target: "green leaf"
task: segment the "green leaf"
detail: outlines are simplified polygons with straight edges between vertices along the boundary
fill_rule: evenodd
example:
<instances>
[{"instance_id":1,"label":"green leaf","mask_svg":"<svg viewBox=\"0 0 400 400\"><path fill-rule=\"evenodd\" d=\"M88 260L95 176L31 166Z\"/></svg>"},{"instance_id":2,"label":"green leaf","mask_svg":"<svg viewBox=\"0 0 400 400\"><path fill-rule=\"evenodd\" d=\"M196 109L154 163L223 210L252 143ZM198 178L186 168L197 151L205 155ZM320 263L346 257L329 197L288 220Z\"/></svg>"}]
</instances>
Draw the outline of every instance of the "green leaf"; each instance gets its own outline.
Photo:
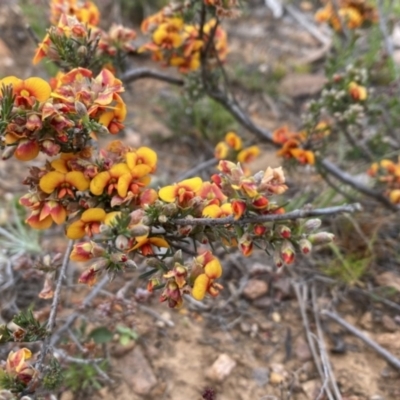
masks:
<instances>
[{"instance_id":1,"label":"green leaf","mask_svg":"<svg viewBox=\"0 0 400 400\"><path fill-rule=\"evenodd\" d=\"M93 339L97 344L101 344L109 342L113 339L113 333L105 327L98 327L100 328L96 328L90 332L89 337Z\"/></svg>"}]
</instances>

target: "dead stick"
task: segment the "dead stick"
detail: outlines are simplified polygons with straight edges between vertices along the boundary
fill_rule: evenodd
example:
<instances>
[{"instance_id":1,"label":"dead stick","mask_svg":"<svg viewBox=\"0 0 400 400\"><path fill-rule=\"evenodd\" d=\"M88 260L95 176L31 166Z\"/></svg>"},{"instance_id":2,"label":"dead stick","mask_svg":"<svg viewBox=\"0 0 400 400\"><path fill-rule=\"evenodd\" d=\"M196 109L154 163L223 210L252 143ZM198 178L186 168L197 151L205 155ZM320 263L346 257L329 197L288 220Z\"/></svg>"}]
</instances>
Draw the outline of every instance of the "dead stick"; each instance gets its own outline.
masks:
<instances>
[{"instance_id":1,"label":"dead stick","mask_svg":"<svg viewBox=\"0 0 400 400\"><path fill-rule=\"evenodd\" d=\"M328 317L336 322L345 328L349 331L354 335L362 340L390 363L394 367L400 370L400 360L394 356L388 351L377 343L368 337L366 335L335 313L328 310L322 310L320 314Z\"/></svg>"}]
</instances>

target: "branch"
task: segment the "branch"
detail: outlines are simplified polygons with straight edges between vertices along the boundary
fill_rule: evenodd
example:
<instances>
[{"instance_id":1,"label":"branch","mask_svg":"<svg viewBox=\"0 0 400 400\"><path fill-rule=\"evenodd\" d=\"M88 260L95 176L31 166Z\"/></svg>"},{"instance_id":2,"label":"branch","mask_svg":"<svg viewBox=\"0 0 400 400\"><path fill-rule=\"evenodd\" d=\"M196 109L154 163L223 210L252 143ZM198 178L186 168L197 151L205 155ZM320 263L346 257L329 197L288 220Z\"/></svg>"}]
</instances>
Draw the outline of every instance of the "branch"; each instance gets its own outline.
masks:
<instances>
[{"instance_id":1,"label":"branch","mask_svg":"<svg viewBox=\"0 0 400 400\"><path fill-rule=\"evenodd\" d=\"M271 132L256 125L241 107L239 104L228 98L221 92L207 91L208 95L213 99L219 103L243 126L258 137L262 141L267 142L279 148L279 145L273 141ZM319 163L322 168L342 182L348 184L356 190L380 202L393 211L399 211L399 207L393 204L383 195L358 181L349 174L325 159ZM148 78L152 78L176 85L180 86L184 86L184 80L153 70L145 68L135 68L122 75L122 79L125 84L139 79Z\"/></svg>"},{"instance_id":2,"label":"branch","mask_svg":"<svg viewBox=\"0 0 400 400\"><path fill-rule=\"evenodd\" d=\"M389 208L393 211L399 211L399 207L390 202L385 196L369 187L364 185L352 176L335 165L328 160L324 159L319 161L319 165L331 174L341 181L351 186L358 191L380 202Z\"/></svg>"},{"instance_id":3,"label":"branch","mask_svg":"<svg viewBox=\"0 0 400 400\"><path fill-rule=\"evenodd\" d=\"M191 169L184 172L183 174L179 175L178 180L179 181L195 176L200 172L210 167L215 166L217 165L218 161L216 158L213 158L202 162Z\"/></svg>"},{"instance_id":4,"label":"branch","mask_svg":"<svg viewBox=\"0 0 400 400\"><path fill-rule=\"evenodd\" d=\"M134 68L127 71L121 76L121 80L126 84L140 79L146 78L150 78L166 82L172 84L180 86L184 86L184 80L179 78L168 75L158 71L147 68Z\"/></svg>"},{"instance_id":5,"label":"branch","mask_svg":"<svg viewBox=\"0 0 400 400\"><path fill-rule=\"evenodd\" d=\"M220 92L213 92L209 91L208 94L210 97L222 105L226 110L230 112L233 117L243 126L258 137L260 140L268 142L272 144L277 147L280 147L273 141L271 132L256 125L248 116L240 106L225 96Z\"/></svg>"},{"instance_id":6,"label":"branch","mask_svg":"<svg viewBox=\"0 0 400 400\"><path fill-rule=\"evenodd\" d=\"M368 337L352 325L335 313L327 310L321 311L321 315L326 316L333 320L349 331L354 335L359 338L363 341L380 355L384 358L394 367L400 371L400 360L394 356L388 351L382 347L377 343Z\"/></svg>"},{"instance_id":7,"label":"branch","mask_svg":"<svg viewBox=\"0 0 400 400\"><path fill-rule=\"evenodd\" d=\"M53 330L55 326L57 311L60 299L63 278L64 278L66 270L69 264L69 257L72 251L74 241L70 240L67 247L57 281L52 303L51 308L49 319L47 324L47 328L48 334L44 340L40 352L40 356L37 362L36 367L39 373L37 378L40 379L40 373L43 371L45 358L51 346L51 337ZM37 379L33 379L29 385L24 391L24 393L30 393L33 385L37 383Z\"/></svg>"},{"instance_id":8,"label":"branch","mask_svg":"<svg viewBox=\"0 0 400 400\"><path fill-rule=\"evenodd\" d=\"M361 206L358 202L353 204L319 209L302 209L293 211L283 214L259 215L236 220L231 216L229 217L212 219L208 218L195 218L191 219L187 218L171 219L170 222L179 225L202 225L206 226L233 225L244 225L254 223L258 223L276 221L280 221L295 220L301 218L322 216L348 212L352 213L361 210Z\"/></svg>"}]
</instances>

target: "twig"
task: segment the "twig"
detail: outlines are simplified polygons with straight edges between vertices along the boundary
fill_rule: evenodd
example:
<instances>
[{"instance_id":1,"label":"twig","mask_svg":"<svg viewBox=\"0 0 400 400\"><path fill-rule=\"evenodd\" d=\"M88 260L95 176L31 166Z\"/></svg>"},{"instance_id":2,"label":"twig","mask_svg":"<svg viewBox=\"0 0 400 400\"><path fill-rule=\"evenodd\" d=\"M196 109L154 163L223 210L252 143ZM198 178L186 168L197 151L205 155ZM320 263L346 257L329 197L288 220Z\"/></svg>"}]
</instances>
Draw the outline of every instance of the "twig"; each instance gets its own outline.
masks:
<instances>
[{"instance_id":1,"label":"twig","mask_svg":"<svg viewBox=\"0 0 400 400\"><path fill-rule=\"evenodd\" d=\"M316 325L317 335L319 343L321 358L321 360L327 372L330 381L331 387L337 399L341 399L342 397L339 389L337 385L335 377L333 372L332 367L327 354L324 337L318 313L317 300L315 283L314 282L311 288L312 303L314 318Z\"/></svg>"},{"instance_id":2,"label":"twig","mask_svg":"<svg viewBox=\"0 0 400 400\"><path fill-rule=\"evenodd\" d=\"M89 365L102 362L104 361L104 358L90 359L85 359L73 357L69 356L64 350L60 349L55 349L54 348L53 353L56 357L59 357L68 362L74 363L78 364Z\"/></svg>"},{"instance_id":3,"label":"twig","mask_svg":"<svg viewBox=\"0 0 400 400\"><path fill-rule=\"evenodd\" d=\"M64 256L63 262L59 272L59 276L58 277L51 307L49 319L47 324L47 328L48 334L44 340L41 347L40 356L35 366L39 373L37 378L40 379L40 373L43 371L45 358L51 346L51 339L56 320L57 313L57 309L59 304L63 279L66 271L69 264L69 257L72 251L74 241L70 240ZM33 384L37 382L36 380L32 380L31 384L27 388L24 392L29 393Z\"/></svg>"},{"instance_id":4,"label":"twig","mask_svg":"<svg viewBox=\"0 0 400 400\"><path fill-rule=\"evenodd\" d=\"M121 77L121 79L125 84L141 79L146 78L150 78L166 82L172 84L180 86L184 86L184 80L182 79L171 76L158 71L147 68L135 68L125 72Z\"/></svg>"},{"instance_id":5,"label":"twig","mask_svg":"<svg viewBox=\"0 0 400 400\"><path fill-rule=\"evenodd\" d=\"M318 28L304 17L296 8L289 4L284 6L287 12L291 15L293 19L297 22L304 28L316 39L325 46L331 45L331 39L323 34Z\"/></svg>"},{"instance_id":6,"label":"twig","mask_svg":"<svg viewBox=\"0 0 400 400\"><path fill-rule=\"evenodd\" d=\"M195 176L200 172L208 168L216 165L218 161L217 159L213 158L202 162L191 169L184 172L183 174L179 175L178 180L179 181Z\"/></svg>"},{"instance_id":7,"label":"twig","mask_svg":"<svg viewBox=\"0 0 400 400\"><path fill-rule=\"evenodd\" d=\"M399 207L390 202L390 200L380 193L374 190L369 187L364 185L355 178L332 163L325 159L319 161L319 165L332 175L341 181L349 185L360 192L380 202L389 208L393 211L399 211L400 209Z\"/></svg>"},{"instance_id":8,"label":"twig","mask_svg":"<svg viewBox=\"0 0 400 400\"><path fill-rule=\"evenodd\" d=\"M400 370L400 359L397 358L387 350L374 341L359 330L355 327L346 321L337 314L328 310L322 310L320 314L328 317L336 322L349 331L354 335L359 338L363 341L385 359L389 363L395 368Z\"/></svg>"},{"instance_id":9,"label":"twig","mask_svg":"<svg viewBox=\"0 0 400 400\"><path fill-rule=\"evenodd\" d=\"M322 382L324 382L324 373L322 369L320 359L317 352L313 338L313 334L310 329L305 304L304 306L305 296L301 296L299 284L296 282L292 282L292 286L294 289L298 302L302 319L303 325L305 332L307 340L314 362L314 363L321 378ZM329 400L334 400L331 392L329 387L326 387L325 390ZM304 285L304 295L306 292L308 286Z\"/></svg>"},{"instance_id":10,"label":"twig","mask_svg":"<svg viewBox=\"0 0 400 400\"><path fill-rule=\"evenodd\" d=\"M182 218L178 219L172 219L171 222L177 225L200 225L211 226L226 225L230 224L235 225L244 225L254 223L258 223L274 221L280 221L295 220L301 218L331 215L341 213L361 211L361 207L359 203L318 209L301 209L289 212L285 214L280 214L264 215L244 218L242 219L236 220L231 216L229 217L212 219L208 218L200 218L186 219Z\"/></svg>"}]
</instances>

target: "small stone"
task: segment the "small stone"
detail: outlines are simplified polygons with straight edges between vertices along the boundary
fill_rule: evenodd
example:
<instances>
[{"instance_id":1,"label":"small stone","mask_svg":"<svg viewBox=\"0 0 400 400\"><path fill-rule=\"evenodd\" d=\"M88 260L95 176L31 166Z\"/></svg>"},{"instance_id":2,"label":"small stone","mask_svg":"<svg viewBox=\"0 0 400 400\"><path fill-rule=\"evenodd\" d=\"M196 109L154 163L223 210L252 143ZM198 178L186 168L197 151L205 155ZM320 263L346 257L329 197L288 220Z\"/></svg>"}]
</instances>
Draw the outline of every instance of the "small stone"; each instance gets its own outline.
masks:
<instances>
[{"instance_id":1,"label":"small stone","mask_svg":"<svg viewBox=\"0 0 400 400\"><path fill-rule=\"evenodd\" d=\"M207 370L206 376L210 379L216 382L222 382L230 375L232 371L236 366L236 361L232 359L229 355L225 354L220 354L216 360L211 367Z\"/></svg>"},{"instance_id":2,"label":"small stone","mask_svg":"<svg viewBox=\"0 0 400 400\"><path fill-rule=\"evenodd\" d=\"M383 315L382 320L382 324L385 329L390 332L394 332L396 331L398 327L396 323L391 317L387 315Z\"/></svg>"},{"instance_id":3,"label":"small stone","mask_svg":"<svg viewBox=\"0 0 400 400\"><path fill-rule=\"evenodd\" d=\"M276 372L271 372L269 382L273 385L277 385L283 382L284 380L284 376Z\"/></svg>"},{"instance_id":4,"label":"small stone","mask_svg":"<svg viewBox=\"0 0 400 400\"><path fill-rule=\"evenodd\" d=\"M273 312L271 315L272 320L276 323L280 323L281 321L281 315L277 312Z\"/></svg>"},{"instance_id":5,"label":"small stone","mask_svg":"<svg viewBox=\"0 0 400 400\"><path fill-rule=\"evenodd\" d=\"M268 291L268 285L265 281L257 279L250 279L247 283L243 291L243 296L250 300L254 300L259 298L265 295Z\"/></svg>"}]
</instances>

